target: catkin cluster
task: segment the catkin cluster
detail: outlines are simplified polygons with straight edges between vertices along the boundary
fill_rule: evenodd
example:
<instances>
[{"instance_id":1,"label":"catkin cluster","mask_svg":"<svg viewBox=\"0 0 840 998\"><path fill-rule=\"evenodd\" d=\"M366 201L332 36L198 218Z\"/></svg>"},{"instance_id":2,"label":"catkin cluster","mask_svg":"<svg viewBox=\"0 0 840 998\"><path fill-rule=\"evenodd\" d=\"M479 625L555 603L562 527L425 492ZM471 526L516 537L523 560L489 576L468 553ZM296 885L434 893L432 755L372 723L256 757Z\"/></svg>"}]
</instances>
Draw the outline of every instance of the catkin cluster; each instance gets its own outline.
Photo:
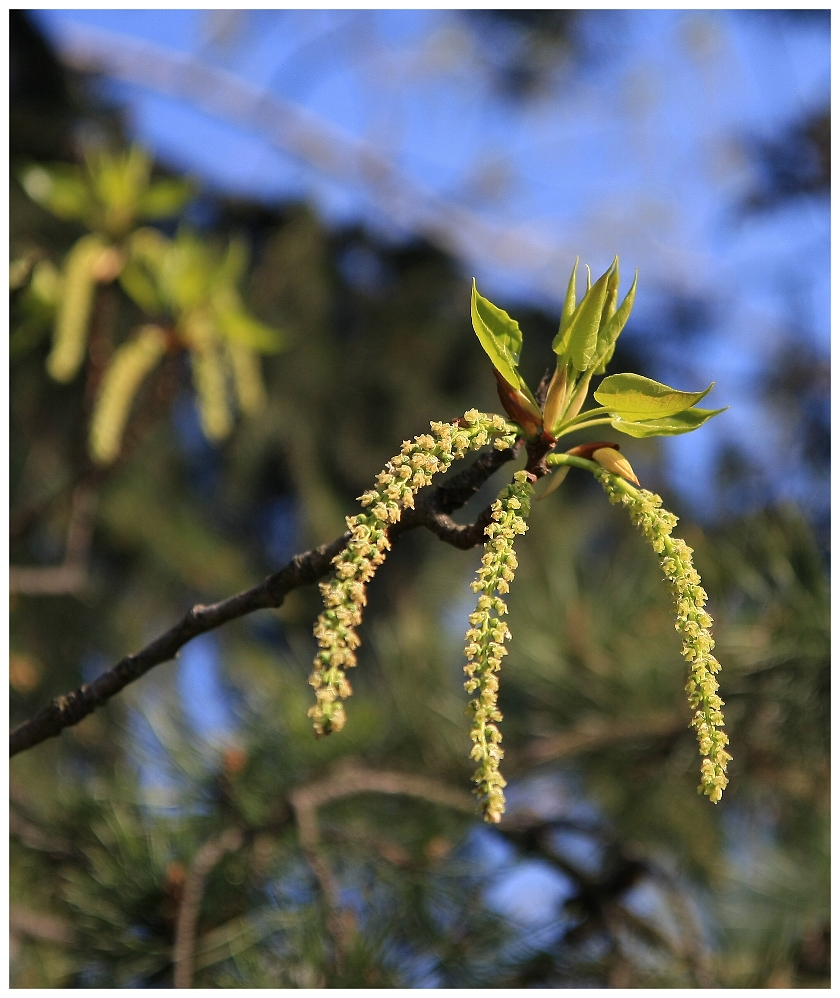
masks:
<instances>
[{"instance_id":1,"label":"catkin cluster","mask_svg":"<svg viewBox=\"0 0 840 998\"><path fill-rule=\"evenodd\" d=\"M507 624L499 618L507 612L507 606L501 596L507 593L518 564L513 548L515 537L526 532L533 488L525 471L518 471L511 484L502 491L492 507L492 520L485 530L486 540L481 566L471 587L479 595L476 610L469 617L470 627L466 634L465 654L468 660L464 670L468 677L464 687L468 693L478 695L469 702L468 710L472 717L471 738L473 742L471 758L479 764L474 776L486 821L498 824L505 809L504 787L506 783L498 768L504 754L500 744L502 737L496 722L503 720L497 705L499 683L497 675L507 651L503 643L511 637Z\"/></svg>"},{"instance_id":2,"label":"catkin cluster","mask_svg":"<svg viewBox=\"0 0 840 998\"><path fill-rule=\"evenodd\" d=\"M715 644L709 629L714 621L704 608L707 596L692 562L692 549L682 539L670 536L678 517L661 508L661 498L643 489L635 489L603 470L595 473L612 502L626 505L634 524L640 527L658 555L661 567L670 585L676 612L676 629L684 639L682 653L689 665L690 673L686 688L689 704L695 712L691 724L696 730L702 760L700 790L715 803L719 801L728 782L726 775L727 764L732 758L726 749L729 739L723 731L722 701L717 692L718 683L715 677L721 666L711 653Z\"/></svg>"},{"instance_id":3,"label":"catkin cluster","mask_svg":"<svg viewBox=\"0 0 840 998\"><path fill-rule=\"evenodd\" d=\"M355 650L361 645L356 630L361 621L362 609L366 604L366 586L384 560L389 549L388 528L399 521L403 508L413 508L416 490L429 485L434 474L446 471L454 460L493 441L494 446L501 450L513 446L517 435L501 416L483 414L471 408L458 423L431 423L431 433L421 435L403 443L400 453L391 459L377 478L377 485L359 497L365 512L346 519L351 535L347 547L332 560L336 570L334 580L320 585L325 607L315 625L314 632L319 648L309 682L315 690L316 704L308 711L318 735L340 730L346 721L342 701L351 695L352 689L344 670L356 665Z\"/></svg>"}]
</instances>

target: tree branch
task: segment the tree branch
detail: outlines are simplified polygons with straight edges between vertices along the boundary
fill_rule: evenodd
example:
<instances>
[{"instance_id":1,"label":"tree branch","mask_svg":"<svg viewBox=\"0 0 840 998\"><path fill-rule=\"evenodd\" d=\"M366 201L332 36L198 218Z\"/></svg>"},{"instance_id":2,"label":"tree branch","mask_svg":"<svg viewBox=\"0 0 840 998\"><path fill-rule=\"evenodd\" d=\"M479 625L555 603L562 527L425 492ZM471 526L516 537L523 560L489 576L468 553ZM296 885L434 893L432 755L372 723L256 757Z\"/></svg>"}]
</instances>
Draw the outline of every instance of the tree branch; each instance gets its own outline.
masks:
<instances>
[{"instance_id":1,"label":"tree branch","mask_svg":"<svg viewBox=\"0 0 840 998\"><path fill-rule=\"evenodd\" d=\"M630 720L610 718L590 719L562 732L531 742L524 751L524 755L530 764L541 764L574 754L602 749L625 741L630 742L644 739L676 736L688 727L682 715L662 712Z\"/></svg>"},{"instance_id":2,"label":"tree branch","mask_svg":"<svg viewBox=\"0 0 840 998\"><path fill-rule=\"evenodd\" d=\"M77 593L88 584L85 563L92 537L97 496L85 483L79 483L74 490L71 514L67 533L65 557L62 564L55 566L9 566L9 592L32 596Z\"/></svg>"},{"instance_id":3,"label":"tree branch","mask_svg":"<svg viewBox=\"0 0 840 998\"><path fill-rule=\"evenodd\" d=\"M574 255L569 247L550 245L536 230L490 224L478 213L441 196L401 171L371 143L358 139L308 109L211 63L148 41L71 22L65 26L57 40L62 61L79 72L98 73L190 102L205 112L251 130L275 146L343 184L356 186L370 196L397 224L420 232L458 257L476 258L519 269L526 260L530 275L537 270L547 279L546 290L555 295L554 277L559 262Z\"/></svg>"},{"instance_id":4,"label":"tree branch","mask_svg":"<svg viewBox=\"0 0 840 998\"><path fill-rule=\"evenodd\" d=\"M361 793L376 793L392 795L402 795L423 799L435 804L475 814L477 801L469 794L430 778L406 773L361 769L353 762L348 760L325 779L298 789L291 796L290 800L295 814L301 846L320 886L326 910L327 927L336 948L336 962L340 965L348 948L349 938L339 908L339 891L331 872L320 852L321 839L317 816L318 809L327 803Z\"/></svg>"},{"instance_id":5,"label":"tree branch","mask_svg":"<svg viewBox=\"0 0 840 998\"><path fill-rule=\"evenodd\" d=\"M206 842L201 846L187 871L175 929L175 938L173 950L174 974L174 987L190 989L193 985L196 932L206 879L215 866L219 863L226 853L238 850L244 842L244 832L238 828L230 828L219 836Z\"/></svg>"},{"instance_id":6,"label":"tree branch","mask_svg":"<svg viewBox=\"0 0 840 998\"><path fill-rule=\"evenodd\" d=\"M10 935L23 935L39 941L47 942L66 947L70 947L77 943L76 934L71 925L62 920L50 915L13 904L9 909L9 923Z\"/></svg>"},{"instance_id":7,"label":"tree branch","mask_svg":"<svg viewBox=\"0 0 840 998\"><path fill-rule=\"evenodd\" d=\"M155 666L174 658L182 646L195 637L257 610L280 607L289 591L316 582L331 570L332 558L345 547L350 535L346 533L330 543L295 556L284 568L252 587L211 606L195 605L179 622L140 651L125 657L114 667L90 683L55 698L49 706L15 728L10 735L10 757L32 747L76 724ZM467 548L479 543L483 536L482 518L490 515L486 509L472 526L459 527L447 515L464 505L501 466L515 457L518 448L482 454L474 463L419 501L415 510L406 510L400 522L390 529L391 538L419 526L426 526L444 540L460 548Z\"/></svg>"}]
</instances>

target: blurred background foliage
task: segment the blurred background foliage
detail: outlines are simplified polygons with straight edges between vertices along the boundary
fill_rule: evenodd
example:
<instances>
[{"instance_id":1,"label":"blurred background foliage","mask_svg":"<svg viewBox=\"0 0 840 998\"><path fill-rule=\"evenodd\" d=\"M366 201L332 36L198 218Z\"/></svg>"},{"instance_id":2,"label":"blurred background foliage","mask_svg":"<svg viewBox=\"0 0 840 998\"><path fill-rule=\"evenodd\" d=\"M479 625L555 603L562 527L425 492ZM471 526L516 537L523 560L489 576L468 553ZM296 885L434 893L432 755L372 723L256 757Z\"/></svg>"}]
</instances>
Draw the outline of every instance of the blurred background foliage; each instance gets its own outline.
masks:
<instances>
[{"instance_id":1,"label":"blurred background foliage","mask_svg":"<svg viewBox=\"0 0 840 998\"><path fill-rule=\"evenodd\" d=\"M173 987L177 937L194 964L195 987L828 987L829 602L826 503L768 503L768 479L788 473L818 492L828 470L827 360L796 327L772 355L754 390L765 394L780 462L771 468L741 443L719 447L714 506L678 529L694 548L714 616L734 761L725 800L714 808L694 791L697 765L678 644L655 559L598 486L574 473L545 504L536 504L510 600L513 646L501 678L510 811L499 828L484 828L463 800L471 770L462 685L462 638L479 554L456 551L423 532L403 535L371 590L347 728L317 742L306 716L316 589L294 591L278 611L262 611L193 643L77 727L13 760L10 776L12 987ZM129 149L132 130L88 76L61 65L28 13L11 11L11 705L13 724L148 642L194 603L212 601L253 583L298 552L331 538L401 439L422 431L428 420L499 408L488 365L468 327L469 278L461 261L433 239L389 239L366 224L331 225L303 199L267 202L190 186L191 199L152 224L166 246L187 238L206 260L237 245L237 313L284 351L259 360L265 391L223 433L212 434L194 386L190 350L170 349L140 385L113 462L88 455L103 372L141 324L183 319L184 308L156 312L114 274L92 298L89 340L77 375L56 381L47 371L63 264L86 230L77 218L55 217L21 181L36 164L83 164L92 139L119 155ZM615 27L585 31L586 14L572 11L484 11L463 15L499 99L524 109L543 99L558 74L597 73ZM824 211L829 176L829 110L809 110L770 139L742 136L754 187L730 207L732 218L779 211ZM662 292L621 340L613 368L660 377L684 350L700 355L715 302ZM528 380L537 382L557 317L533 301L500 301L524 327ZM658 441L625 447L644 483L665 496L666 505L684 514L681 485L671 483ZM156 164L153 182L188 195L179 172ZM495 481L462 514L471 519L500 487ZM765 12L783 33L796 12Z\"/></svg>"}]
</instances>

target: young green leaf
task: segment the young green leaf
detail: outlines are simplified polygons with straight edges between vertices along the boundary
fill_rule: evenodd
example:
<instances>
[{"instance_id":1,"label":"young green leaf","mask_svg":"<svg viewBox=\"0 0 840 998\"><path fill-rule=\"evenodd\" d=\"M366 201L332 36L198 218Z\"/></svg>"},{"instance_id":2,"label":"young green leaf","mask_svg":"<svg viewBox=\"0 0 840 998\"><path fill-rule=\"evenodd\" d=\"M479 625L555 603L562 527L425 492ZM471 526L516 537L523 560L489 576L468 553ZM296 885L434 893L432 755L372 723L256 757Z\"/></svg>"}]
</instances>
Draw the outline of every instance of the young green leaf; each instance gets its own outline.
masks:
<instances>
[{"instance_id":1,"label":"young green leaf","mask_svg":"<svg viewBox=\"0 0 840 998\"><path fill-rule=\"evenodd\" d=\"M494 305L478 293L475 281L473 281L471 311L474 330L482 346L496 369L512 387L519 389L521 383L516 370L519 362L522 342L522 334L517 322L509 317L507 313Z\"/></svg>"},{"instance_id":2,"label":"young green leaf","mask_svg":"<svg viewBox=\"0 0 840 998\"><path fill-rule=\"evenodd\" d=\"M250 349L260 353L268 354L280 352L287 347L287 338L286 334L263 323L251 316L240 307L227 307L214 310L219 329L230 342Z\"/></svg>"},{"instance_id":3,"label":"young green leaf","mask_svg":"<svg viewBox=\"0 0 840 998\"><path fill-rule=\"evenodd\" d=\"M28 195L39 204L60 218L72 220L86 220L91 213L93 206L93 197L89 186L85 181L79 168L65 164L56 164L48 169L41 166L30 166L21 173L21 183Z\"/></svg>"},{"instance_id":4,"label":"young green leaf","mask_svg":"<svg viewBox=\"0 0 840 998\"><path fill-rule=\"evenodd\" d=\"M712 417L726 411L727 407L716 410L712 410L697 408L690 408L673 415L656 419L634 422L619 418L612 420L611 425L617 430L630 436L637 438L678 435L690 432L702 425Z\"/></svg>"},{"instance_id":5,"label":"young green leaf","mask_svg":"<svg viewBox=\"0 0 840 998\"><path fill-rule=\"evenodd\" d=\"M148 268L144 267L139 260L132 260L124 267L119 276L119 282L126 294L150 316L160 315L165 309L155 282L149 273Z\"/></svg>"},{"instance_id":6,"label":"young green leaf","mask_svg":"<svg viewBox=\"0 0 840 998\"><path fill-rule=\"evenodd\" d=\"M603 338L603 334L610 320L616 312L618 292L620 282L619 265L618 259L616 256L607 284L607 291L599 329L599 345Z\"/></svg>"},{"instance_id":7,"label":"young green leaf","mask_svg":"<svg viewBox=\"0 0 840 998\"><path fill-rule=\"evenodd\" d=\"M139 204L139 213L141 217L151 219L164 218L177 215L194 194L195 188L192 182L188 179L181 179L173 178L153 182L141 196Z\"/></svg>"},{"instance_id":8,"label":"young green leaf","mask_svg":"<svg viewBox=\"0 0 840 998\"><path fill-rule=\"evenodd\" d=\"M599 403L626 420L635 421L653 419L674 415L694 405L707 395L713 386L714 382L705 390L700 392L685 392L676 390L653 380L634 374L620 374L606 377L593 396Z\"/></svg>"},{"instance_id":9,"label":"young green leaf","mask_svg":"<svg viewBox=\"0 0 840 998\"><path fill-rule=\"evenodd\" d=\"M612 267L594 283L576 310L569 325L567 350L576 369L582 372L587 370L597 345L599 329L606 296L608 283L613 268Z\"/></svg>"},{"instance_id":10,"label":"young green leaf","mask_svg":"<svg viewBox=\"0 0 840 998\"><path fill-rule=\"evenodd\" d=\"M544 424L550 434L559 426L566 405L566 399L568 384L567 367L558 360L558 366L551 380L547 393L543 412Z\"/></svg>"},{"instance_id":11,"label":"young green leaf","mask_svg":"<svg viewBox=\"0 0 840 998\"><path fill-rule=\"evenodd\" d=\"M552 350L559 355L564 354L567 340L566 334L576 307L576 274L579 263L579 257L577 257L571 274L561 314L559 329L552 343Z\"/></svg>"},{"instance_id":12,"label":"young green leaf","mask_svg":"<svg viewBox=\"0 0 840 998\"><path fill-rule=\"evenodd\" d=\"M633 282L621 305L600 328L597 349L598 362L594 374L603 374L614 353L616 340L626 324L633 307L637 287L638 271L636 271Z\"/></svg>"},{"instance_id":13,"label":"young green leaf","mask_svg":"<svg viewBox=\"0 0 840 998\"><path fill-rule=\"evenodd\" d=\"M599 336L599 353L613 345L626 324L633 307L637 287L638 271L636 271L633 282L621 305L610 317L603 327Z\"/></svg>"}]
</instances>

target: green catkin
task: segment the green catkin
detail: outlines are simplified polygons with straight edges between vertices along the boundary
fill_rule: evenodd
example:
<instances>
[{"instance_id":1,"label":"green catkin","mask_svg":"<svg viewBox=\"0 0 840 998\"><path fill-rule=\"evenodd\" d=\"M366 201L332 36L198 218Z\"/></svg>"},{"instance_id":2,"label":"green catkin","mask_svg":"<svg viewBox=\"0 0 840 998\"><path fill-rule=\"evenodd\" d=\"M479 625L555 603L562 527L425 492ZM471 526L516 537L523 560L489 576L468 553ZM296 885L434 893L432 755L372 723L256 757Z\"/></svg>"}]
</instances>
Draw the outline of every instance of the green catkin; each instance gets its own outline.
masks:
<instances>
[{"instance_id":1,"label":"green catkin","mask_svg":"<svg viewBox=\"0 0 840 998\"><path fill-rule=\"evenodd\" d=\"M479 764L473 777L477 787L475 792L480 798L485 821L498 824L505 809L504 787L506 783L498 768L504 753L500 744L502 737L497 724L503 717L497 706L498 676L502 659L507 653L504 642L510 638L510 629L498 618L507 613L507 606L501 596L507 593L518 564L513 548L515 537L526 532L533 487L526 472L518 471L511 484L503 490L492 507L492 520L485 530L486 540L481 566L471 587L479 596L475 612L469 616L470 627L466 634L465 654L468 660L464 670L468 677L465 686L466 692L479 694L469 703L468 710L472 717L471 739L473 743L471 758Z\"/></svg>"},{"instance_id":2,"label":"green catkin","mask_svg":"<svg viewBox=\"0 0 840 998\"><path fill-rule=\"evenodd\" d=\"M98 235L87 235L78 240L67 256L62 277L62 291L58 301L52 349L46 363L48 373L56 381L69 382L77 373L84 359L88 330L95 292L94 267L107 245Z\"/></svg>"},{"instance_id":3,"label":"green catkin","mask_svg":"<svg viewBox=\"0 0 840 998\"><path fill-rule=\"evenodd\" d=\"M152 324L141 328L131 340L117 349L103 378L92 417L89 439L90 454L94 461L102 465L110 464L118 457L125 427L132 404L142 381L157 364L167 349L166 333L159 327Z\"/></svg>"},{"instance_id":4,"label":"green catkin","mask_svg":"<svg viewBox=\"0 0 840 998\"><path fill-rule=\"evenodd\" d=\"M711 653L715 644L710 632L712 618L704 608L707 596L692 562L692 549L682 539L670 536L678 520L675 515L661 508L662 498L643 489L636 489L601 468L595 474L607 493L611 502L627 506L631 519L643 532L658 556L662 570L671 587L676 613L676 630L684 639L682 653L689 665L690 673L686 688L689 704L695 713L690 725L696 730L702 762L699 792L706 794L713 803L718 803L728 782L726 775L727 763L733 758L726 750L729 740L723 730L722 701L717 692L719 685L715 677L721 666Z\"/></svg>"},{"instance_id":5,"label":"green catkin","mask_svg":"<svg viewBox=\"0 0 840 998\"><path fill-rule=\"evenodd\" d=\"M260 368L260 361L258 355L248 347L238 343L233 343L228 340L225 344L232 371L235 389L241 411L249 416L258 414L266 405L266 395Z\"/></svg>"},{"instance_id":6,"label":"green catkin","mask_svg":"<svg viewBox=\"0 0 840 998\"><path fill-rule=\"evenodd\" d=\"M413 508L417 490L430 484L433 475L446 471L454 460L461 458L470 450L478 450L492 440L495 448L502 450L514 445L516 433L501 416L484 414L473 409L466 412L460 424L431 422L431 434L423 434L403 443L400 453L391 459L377 478L377 485L359 498L366 511L346 519L352 537L345 548L332 560L337 569L333 581L320 584L325 606L313 630L319 646L309 683L315 689L316 703L308 712L318 736L341 730L346 720L342 701L353 693L344 670L357 664L355 651L361 643L355 629L361 624L362 609L366 604L366 586L384 560L389 549L388 528L399 521L403 508Z\"/></svg>"},{"instance_id":7,"label":"green catkin","mask_svg":"<svg viewBox=\"0 0 840 998\"><path fill-rule=\"evenodd\" d=\"M193 382L195 388L202 430L209 441L218 441L227 437L232 429L232 421L228 397L227 370L224 354L212 323L203 312L197 311L188 317L185 327L186 336L190 350Z\"/></svg>"}]
</instances>

